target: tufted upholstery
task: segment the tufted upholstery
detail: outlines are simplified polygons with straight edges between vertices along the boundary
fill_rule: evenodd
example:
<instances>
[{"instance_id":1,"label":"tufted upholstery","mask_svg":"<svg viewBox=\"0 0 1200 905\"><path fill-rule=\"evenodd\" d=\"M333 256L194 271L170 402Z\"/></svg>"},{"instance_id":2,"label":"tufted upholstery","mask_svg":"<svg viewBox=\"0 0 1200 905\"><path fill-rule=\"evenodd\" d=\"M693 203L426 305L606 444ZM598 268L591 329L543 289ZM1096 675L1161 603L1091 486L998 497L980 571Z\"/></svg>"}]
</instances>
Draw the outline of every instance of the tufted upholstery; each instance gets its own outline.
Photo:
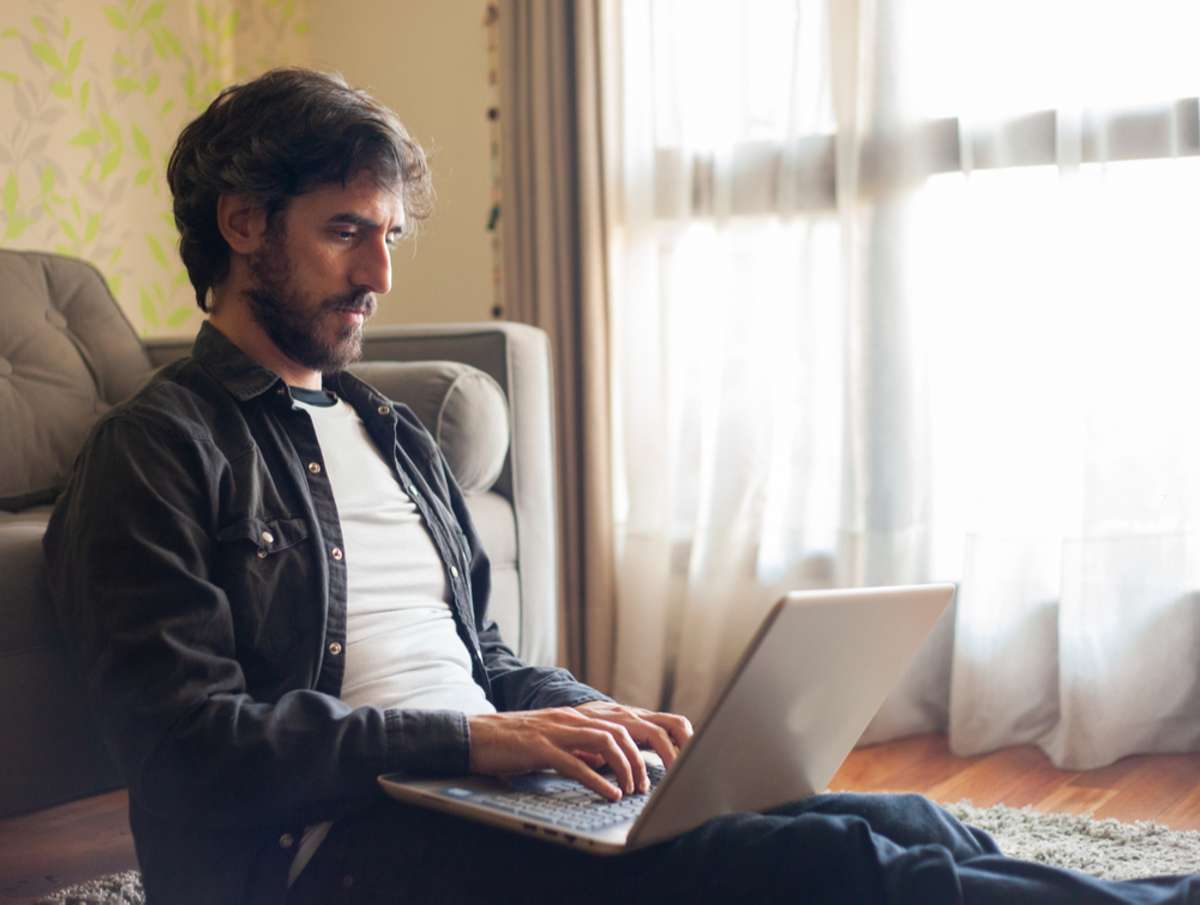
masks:
<instances>
[{"instance_id":1,"label":"tufted upholstery","mask_svg":"<svg viewBox=\"0 0 1200 905\"><path fill-rule=\"evenodd\" d=\"M131 393L146 376L151 365L137 336L114 302L101 275L85 262L56 255L0 250L0 423L5 427L0 433L0 509L15 510L52 500L92 423L106 409Z\"/></svg>"},{"instance_id":2,"label":"tufted upholstery","mask_svg":"<svg viewBox=\"0 0 1200 905\"><path fill-rule=\"evenodd\" d=\"M0 249L0 727L0 818L120 785L64 656L45 590L41 538L54 500L90 427L103 412L135 391L156 367L190 352L191 338L141 342L118 308L99 273L85 262L56 255ZM530 662L552 662L556 643L556 572L548 348L544 334L528 326L497 324L387 328L367 335L364 361L355 369L386 395L409 403L438 439L460 484L493 565L492 611L510 643Z\"/></svg>"}]
</instances>

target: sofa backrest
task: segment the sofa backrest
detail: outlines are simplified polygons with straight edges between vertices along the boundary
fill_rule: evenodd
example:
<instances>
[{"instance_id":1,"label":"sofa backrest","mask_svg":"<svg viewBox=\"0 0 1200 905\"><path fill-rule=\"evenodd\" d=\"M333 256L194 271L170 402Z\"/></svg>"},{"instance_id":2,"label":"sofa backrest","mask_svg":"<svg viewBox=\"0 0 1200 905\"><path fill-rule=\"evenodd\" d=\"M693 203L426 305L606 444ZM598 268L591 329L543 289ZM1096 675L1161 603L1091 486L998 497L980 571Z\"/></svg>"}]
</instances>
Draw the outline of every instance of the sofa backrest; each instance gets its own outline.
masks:
<instances>
[{"instance_id":1,"label":"sofa backrest","mask_svg":"<svg viewBox=\"0 0 1200 905\"><path fill-rule=\"evenodd\" d=\"M0 250L0 426L0 510L13 512L52 500L63 485L74 458L93 423L108 408L133 392L152 368L140 340L114 300L101 274L87 262L54 254Z\"/></svg>"}]
</instances>

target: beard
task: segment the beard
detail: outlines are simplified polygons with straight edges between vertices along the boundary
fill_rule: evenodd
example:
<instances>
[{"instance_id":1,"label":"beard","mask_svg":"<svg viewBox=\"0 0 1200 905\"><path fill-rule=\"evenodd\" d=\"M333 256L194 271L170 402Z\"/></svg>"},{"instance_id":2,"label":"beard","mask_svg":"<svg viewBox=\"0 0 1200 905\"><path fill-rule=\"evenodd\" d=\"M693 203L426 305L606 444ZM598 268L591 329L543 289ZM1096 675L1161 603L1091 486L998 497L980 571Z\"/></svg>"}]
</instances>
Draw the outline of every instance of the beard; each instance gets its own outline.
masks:
<instances>
[{"instance_id":1,"label":"beard","mask_svg":"<svg viewBox=\"0 0 1200 905\"><path fill-rule=\"evenodd\" d=\"M368 319L375 312L376 300L368 290L354 290L313 303L292 281L292 265L282 233L270 232L262 248L251 256L248 266L257 286L246 291L252 316L282 353L304 367L324 374L340 371L361 357L363 329L362 324L346 325L338 313L345 311L359 311Z\"/></svg>"}]
</instances>

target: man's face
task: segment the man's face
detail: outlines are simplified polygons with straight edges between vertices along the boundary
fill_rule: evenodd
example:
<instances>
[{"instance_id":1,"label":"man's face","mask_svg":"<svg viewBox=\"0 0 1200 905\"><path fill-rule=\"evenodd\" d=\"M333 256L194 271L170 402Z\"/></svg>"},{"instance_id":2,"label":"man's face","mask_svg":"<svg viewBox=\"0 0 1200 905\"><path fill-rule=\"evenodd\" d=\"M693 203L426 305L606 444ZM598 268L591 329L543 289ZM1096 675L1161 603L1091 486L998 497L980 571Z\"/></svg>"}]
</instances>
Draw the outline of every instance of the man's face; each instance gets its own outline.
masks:
<instances>
[{"instance_id":1,"label":"man's face","mask_svg":"<svg viewBox=\"0 0 1200 905\"><path fill-rule=\"evenodd\" d=\"M361 356L363 324L376 310L376 294L386 293L391 286L390 250L401 234L406 221L398 186L393 190L378 187L369 173L361 172L345 186L333 183L292 199L286 210L274 218L259 250L252 255L249 263L254 285L246 291L253 317L284 356L309 369L325 373L341 370Z\"/></svg>"}]
</instances>

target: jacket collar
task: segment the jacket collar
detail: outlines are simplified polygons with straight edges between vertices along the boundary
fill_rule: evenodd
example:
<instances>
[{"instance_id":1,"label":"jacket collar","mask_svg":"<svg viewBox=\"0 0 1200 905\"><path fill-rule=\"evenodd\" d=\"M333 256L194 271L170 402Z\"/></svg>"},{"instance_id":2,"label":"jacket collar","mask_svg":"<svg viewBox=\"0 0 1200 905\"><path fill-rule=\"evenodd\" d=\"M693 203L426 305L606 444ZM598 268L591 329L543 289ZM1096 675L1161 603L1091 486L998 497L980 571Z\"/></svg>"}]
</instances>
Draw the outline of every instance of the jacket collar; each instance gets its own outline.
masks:
<instances>
[{"instance_id":1,"label":"jacket collar","mask_svg":"<svg viewBox=\"0 0 1200 905\"><path fill-rule=\"evenodd\" d=\"M278 388L281 394L286 394L285 383L279 375L263 366L247 355L207 320L201 326L193 345L192 359L209 370L226 389L242 403ZM341 395L353 404L389 404L385 397L347 371L323 375L322 384Z\"/></svg>"},{"instance_id":2,"label":"jacket collar","mask_svg":"<svg viewBox=\"0 0 1200 905\"><path fill-rule=\"evenodd\" d=\"M252 359L209 322L205 321L201 326L192 349L192 358L212 373L223 386L237 399L244 402L256 397L283 383L282 378Z\"/></svg>"}]
</instances>

